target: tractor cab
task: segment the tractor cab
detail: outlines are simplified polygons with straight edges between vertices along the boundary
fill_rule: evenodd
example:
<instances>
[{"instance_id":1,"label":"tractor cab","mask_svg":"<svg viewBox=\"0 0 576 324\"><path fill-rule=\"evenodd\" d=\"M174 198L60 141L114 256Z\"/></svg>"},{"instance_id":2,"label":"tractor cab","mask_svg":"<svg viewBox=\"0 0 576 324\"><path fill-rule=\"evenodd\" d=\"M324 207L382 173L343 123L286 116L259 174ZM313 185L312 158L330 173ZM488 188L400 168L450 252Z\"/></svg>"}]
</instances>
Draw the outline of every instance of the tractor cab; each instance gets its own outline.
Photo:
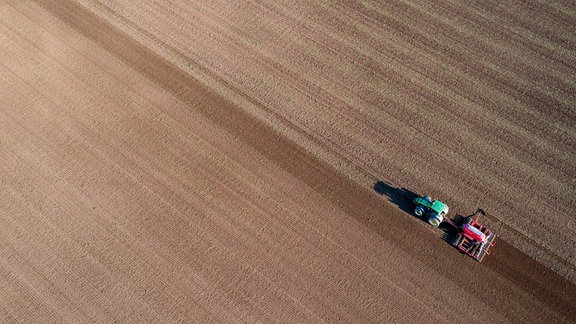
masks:
<instances>
[{"instance_id":1,"label":"tractor cab","mask_svg":"<svg viewBox=\"0 0 576 324\"><path fill-rule=\"evenodd\" d=\"M416 206L414 212L419 217L426 217L428 223L433 226L437 227L444 221L444 217L448 214L449 210L448 206L439 200L433 200L428 196L421 197L416 197L413 202Z\"/></svg>"}]
</instances>

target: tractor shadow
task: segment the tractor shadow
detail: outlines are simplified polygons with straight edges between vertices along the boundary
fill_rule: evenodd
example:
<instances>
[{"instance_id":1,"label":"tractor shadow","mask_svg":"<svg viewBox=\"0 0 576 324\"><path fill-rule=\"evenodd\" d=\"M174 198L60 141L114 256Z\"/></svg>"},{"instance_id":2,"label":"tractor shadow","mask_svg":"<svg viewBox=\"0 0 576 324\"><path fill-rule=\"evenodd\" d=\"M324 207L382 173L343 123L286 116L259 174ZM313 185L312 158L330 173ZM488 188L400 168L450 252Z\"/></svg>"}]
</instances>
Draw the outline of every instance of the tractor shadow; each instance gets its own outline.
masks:
<instances>
[{"instance_id":1,"label":"tractor shadow","mask_svg":"<svg viewBox=\"0 0 576 324\"><path fill-rule=\"evenodd\" d=\"M396 206L404 212L421 221L425 222L427 221L423 219L418 217L414 214L414 206L412 202L418 195L412 191L406 188L401 188L395 187L383 181L379 181L374 184L373 188L375 192L383 196L387 197L389 202Z\"/></svg>"}]
</instances>

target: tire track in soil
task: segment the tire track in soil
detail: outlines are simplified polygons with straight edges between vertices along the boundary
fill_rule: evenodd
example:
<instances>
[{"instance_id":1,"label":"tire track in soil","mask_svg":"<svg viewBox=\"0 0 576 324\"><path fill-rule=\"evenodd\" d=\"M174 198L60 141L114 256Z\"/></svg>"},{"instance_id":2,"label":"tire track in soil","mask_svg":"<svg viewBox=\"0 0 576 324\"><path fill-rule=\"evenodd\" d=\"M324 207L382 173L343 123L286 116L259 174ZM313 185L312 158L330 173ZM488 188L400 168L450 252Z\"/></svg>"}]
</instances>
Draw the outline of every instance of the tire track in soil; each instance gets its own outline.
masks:
<instances>
[{"instance_id":1,"label":"tire track in soil","mask_svg":"<svg viewBox=\"0 0 576 324\"><path fill-rule=\"evenodd\" d=\"M88 38L100 44L122 60L186 102L195 101L188 89L194 88L196 97L199 89L203 89L205 104L194 107L217 125L236 135L243 141L339 206L353 217L362 222L381 235L395 242L405 251L466 289L467 280L480 272L462 262L455 262L469 269L471 273L454 272L453 263L430 260L426 243L417 241L412 245L407 245L404 239L419 229L405 220L392 221L382 217L383 210L388 210L387 216L407 218L402 212L395 210L368 189L359 186L327 165L308 154L296 144L281 136L266 125L212 92L192 77L151 51L76 4L65 4L61 1L37 1L41 6L73 27ZM576 316L572 311L576 308L576 292L575 285L530 258L505 242L498 242L497 252L484 264L506 280L515 284L513 288L522 290L548 306L552 310L574 321ZM484 285L492 289L466 290L512 317L519 305L513 305L507 294L492 282L490 277L484 275ZM524 319L541 317L540 309L524 309ZM454 259L454 250L444 253L439 253L438 258L448 261Z\"/></svg>"}]
</instances>

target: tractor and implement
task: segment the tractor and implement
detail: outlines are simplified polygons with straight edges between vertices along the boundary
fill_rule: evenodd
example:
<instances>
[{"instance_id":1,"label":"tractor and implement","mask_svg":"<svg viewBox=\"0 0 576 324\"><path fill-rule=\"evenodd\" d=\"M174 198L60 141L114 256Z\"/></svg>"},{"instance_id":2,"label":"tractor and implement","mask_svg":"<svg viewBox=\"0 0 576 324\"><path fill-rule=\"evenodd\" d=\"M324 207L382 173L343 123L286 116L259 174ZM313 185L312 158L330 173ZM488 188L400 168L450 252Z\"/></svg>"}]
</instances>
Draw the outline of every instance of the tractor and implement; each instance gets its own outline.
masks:
<instances>
[{"instance_id":1,"label":"tractor and implement","mask_svg":"<svg viewBox=\"0 0 576 324\"><path fill-rule=\"evenodd\" d=\"M480 215L487 215L482 209L478 209L473 215L465 217L458 215L452 220L446 218L450 208L444 203L439 200L433 199L428 196L424 196L414 198L413 202L415 206L414 211L415 215L423 219L433 226L438 227L442 226L445 229L447 241L462 253L468 255L480 263L486 255L490 254L489 250L494 244L496 235L489 229L480 223L479 219Z\"/></svg>"}]
</instances>

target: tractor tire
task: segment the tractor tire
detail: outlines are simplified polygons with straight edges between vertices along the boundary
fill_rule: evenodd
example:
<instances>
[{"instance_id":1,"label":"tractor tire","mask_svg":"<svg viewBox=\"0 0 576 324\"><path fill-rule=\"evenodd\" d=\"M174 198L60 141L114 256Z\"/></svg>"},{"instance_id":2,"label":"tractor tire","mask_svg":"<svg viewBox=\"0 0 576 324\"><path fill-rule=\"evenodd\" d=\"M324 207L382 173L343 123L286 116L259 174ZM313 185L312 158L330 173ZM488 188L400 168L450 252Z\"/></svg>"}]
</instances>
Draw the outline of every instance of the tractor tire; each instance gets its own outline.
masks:
<instances>
[{"instance_id":1,"label":"tractor tire","mask_svg":"<svg viewBox=\"0 0 576 324\"><path fill-rule=\"evenodd\" d=\"M442 217L438 215L433 215L428 219L428 223L433 226L436 227L438 227L441 223L442 221Z\"/></svg>"},{"instance_id":2,"label":"tractor tire","mask_svg":"<svg viewBox=\"0 0 576 324\"><path fill-rule=\"evenodd\" d=\"M423 206L419 205L415 208L414 212L416 216L421 217L425 214L425 208Z\"/></svg>"}]
</instances>

